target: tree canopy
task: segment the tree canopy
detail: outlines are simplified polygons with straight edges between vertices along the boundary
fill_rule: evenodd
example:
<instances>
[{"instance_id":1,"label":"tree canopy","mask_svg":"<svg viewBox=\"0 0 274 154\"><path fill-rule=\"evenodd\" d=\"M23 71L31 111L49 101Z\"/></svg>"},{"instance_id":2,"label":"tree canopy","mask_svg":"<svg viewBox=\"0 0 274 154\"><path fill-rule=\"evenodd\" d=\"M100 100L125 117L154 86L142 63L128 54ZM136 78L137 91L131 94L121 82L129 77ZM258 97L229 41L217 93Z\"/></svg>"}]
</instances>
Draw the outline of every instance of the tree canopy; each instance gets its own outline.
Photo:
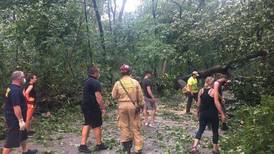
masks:
<instances>
[{"instance_id":1,"label":"tree canopy","mask_svg":"<svg viewBox=\"0 0 274 154\"><path fill-rule=\"evenodd\" d=\"M260 103L260 98L254 104L254 97L259 98L263 95L274 95L274 57L273 53L274 47L274 0L143 0L135 11L128 12L124 9L131 0L121 0L119 4L117 0L30 0L26 1L19 0L0 1L0 86L1 90L8 84L11 72L17 69L38 74L41 101L69 102L63 100L70 100L79 101L83 82L87 75L86 70L89 65L97 65L101 71L101 80L107 96L114 82L119 78L118 67L125 62L133 67L133 75L140 78L145 70L152 70L155 76L155 81L159 92L166 91L163 95L175 92L173 84L175 79L179 76L186 76L194 70L206 70L214 67L228 65L234 68L228 71L235 80L233 88L236 97L247 104L255 105ZM265 56L246 58L245 57L263 52Z\"/></svg>"}]
</instances>

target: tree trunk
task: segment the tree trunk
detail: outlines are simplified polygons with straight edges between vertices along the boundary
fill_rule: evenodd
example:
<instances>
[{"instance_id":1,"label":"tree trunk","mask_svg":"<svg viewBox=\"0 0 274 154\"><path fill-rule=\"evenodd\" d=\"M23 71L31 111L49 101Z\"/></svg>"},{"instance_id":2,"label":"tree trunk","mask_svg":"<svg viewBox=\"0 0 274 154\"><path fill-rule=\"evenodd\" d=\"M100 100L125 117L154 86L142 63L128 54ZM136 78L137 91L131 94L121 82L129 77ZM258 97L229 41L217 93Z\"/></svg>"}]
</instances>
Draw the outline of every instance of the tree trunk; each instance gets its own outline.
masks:
<instances>
[{"instance_id":1,"label":"tree trunk","mask_svg":"<svg viewBox=\"0 0 274 154\"><path fill-rule=\"evenodd\" d=\"M199 78L206 78L206 77L214 74L217 73L229 74L229 70L231 69L235 69L240 67L255 59L262 58L269 54L269 51L261 51L253 53L252 53L244 57L234 60L228 62L222 65L216 65L212 67L205 70L201 70L197 72L199 72ZM176 82L176 84L178 80L181 79L186 81L191 75L192 74L188 74L190 75L182 76L177 77Z\"/></svg>"},{"instance_id":2,"label":"tree trunk","mask_svg":"<svg viewBox=\"0 0 274 154\"><path fill-rule=\"evenodd\" d=\"M166 72L167 64L167 58L165 58L163 62L162 69L162 74L163 76Z\"/></svg>"},{"instance_id":3,"label":"tree trunk","mask_svg":"<svg viewBox=\"0 0 274 154\"><path fill-rule=\"evenodd\" d=\"M108 13L109 23L109 27L111 33L112 31L112 27L111 14L111 0L108 0L108 6L107 4L108 9Z\"/></svg>"},{"instance_id":4,"label":"tree trunk","mask_svg":"<svg viewBox=\"0 0 274 154\"><path fill-rule=\"evenodd\" d=\"M177 1L173 0L170 1L175 4L179 9L179 17L181 20L182 16L182 7Z\"/></svg>"},{"instance_id":5,"label":"tree trunk","mask_svg":"<svg viewBox=\"0 0 274 154\"><path fill-rule=\"evenodd\" d=\"M205 0L199 0L199 5L198 3L197 11L199 11L204 8L205 4Z\"/></svg>"},{"instance_id":6,"label":"tree trunk","mask_svg":"<svg viewBox=\"0 0 274 154\"><path fill-rule=\"evenodd\" d=\"M87 9L87 5L86 0L84 0L84 4L83 2L84 8L85 17L86 27L86 32L88 37L86 38L88 38L87 42L88 42L89 51L87 51L87 55L88 59L89 62L87 62L88 65L90 61L92 64L93 62L93 55L91 49L91 45L89 37L89 29L88 24Z\"/></svg>"},{"instance_id":7,"label":"tree trunk","mask_svg":"<svg viewBox=\"0 0 274 154\"><path fill-rule=\"evenodd\" d=\"M117 12L116 8L117 8L116 0L113 0L114 8L113 7L111 2L111 9L113 17L113 23L115 26L116 22L116 10Z\"/></svg>"},{"instance_id":8,"label":"tree trunk","mask_svg":"<svg viewBox=\"0 0 274 154\"><path fill-rule=\"evenodd\" d=\"M120 11L118 19L120 23L122 20L122 18L125 6L127 0L123 0L122 6Z\"/></svg>"},{"instance_id":9,"label":"tree trunk","mask_svg":"<svg viewBox=\"0 0 274 154\"><path fill-rule=\"evenodd\" d=\"M95 12L98 25L100 36L101 46L105 53L105 48L104 37L104 33L101 20L101 17L99 13L97 5L96 0L92 0L93 4L93 7Z\"/></svg>"}]
</instances>

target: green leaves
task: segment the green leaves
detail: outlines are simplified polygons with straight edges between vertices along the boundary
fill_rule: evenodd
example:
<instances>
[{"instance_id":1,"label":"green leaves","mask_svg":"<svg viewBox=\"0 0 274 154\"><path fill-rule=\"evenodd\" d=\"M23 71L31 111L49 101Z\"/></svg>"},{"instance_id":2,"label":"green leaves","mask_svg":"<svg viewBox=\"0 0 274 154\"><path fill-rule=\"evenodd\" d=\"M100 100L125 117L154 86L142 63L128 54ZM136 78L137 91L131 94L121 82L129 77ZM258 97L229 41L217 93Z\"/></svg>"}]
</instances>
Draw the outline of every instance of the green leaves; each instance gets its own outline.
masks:
<instances>
[{"instance_id":1,"label":"green leaves","mask_svg":"<svg viewBox=\"0 0 274 154\"><path fill-rule=\"evenodd\" d=\"M228 153L236 153L234 152L240 153L244 152L245 153L264 153L269 154L274 152L273 146L273 142L274 136L273 137L274 127L274 122L273 124L274 117L273 106L274 108L273 97L271 96L263 96L262 99L261 104L255 107L249 107L247 106L237 111L237 117L239 117L243 126L239 125L239 121L233 120L233 128L232 132L228 133L225 138L222 138L222 142L224 150Z\"/></svg>"}]
</instances>

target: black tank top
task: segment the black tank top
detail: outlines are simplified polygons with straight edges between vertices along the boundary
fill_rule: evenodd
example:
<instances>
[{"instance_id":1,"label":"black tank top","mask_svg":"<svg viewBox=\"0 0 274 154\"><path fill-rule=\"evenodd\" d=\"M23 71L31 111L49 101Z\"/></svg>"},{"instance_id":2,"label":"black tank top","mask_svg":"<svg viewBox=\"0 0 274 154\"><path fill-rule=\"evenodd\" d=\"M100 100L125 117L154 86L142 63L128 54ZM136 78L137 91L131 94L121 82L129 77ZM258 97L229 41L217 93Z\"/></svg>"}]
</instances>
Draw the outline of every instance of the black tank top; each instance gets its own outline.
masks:
<instances>
[{"instance_id":1,"label":"black tank top","mask_svg":"<svg viewBox=\"0 0 274 154\"><path fill-rule=\"evenodd\" d=\"M214 113L212 114L218 113L217 109L214 102L214 98L212 97L208 94L210 89L204 89L204 90L200 97L201 101L200 108L200 112L205 112Z\"/></svg>"}]
</instances>

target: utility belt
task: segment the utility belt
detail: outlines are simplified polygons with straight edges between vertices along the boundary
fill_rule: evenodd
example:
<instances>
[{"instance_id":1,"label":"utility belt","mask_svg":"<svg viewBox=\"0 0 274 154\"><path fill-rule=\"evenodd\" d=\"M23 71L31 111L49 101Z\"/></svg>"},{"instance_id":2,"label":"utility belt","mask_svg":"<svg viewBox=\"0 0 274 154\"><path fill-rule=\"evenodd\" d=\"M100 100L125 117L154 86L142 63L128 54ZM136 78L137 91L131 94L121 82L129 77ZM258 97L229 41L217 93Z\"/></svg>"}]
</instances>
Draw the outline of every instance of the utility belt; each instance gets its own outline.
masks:
<instances>
[{"instance_id":1,"label":"utility belt","mask_svg":"<svg viewBox=\"0 0 274 154\"><path fill-rule=\"evenodd\" d=\"M118 103L131 103L131 101L129 100L125 100L119 101L118 99Z\"/></svg>"}]
</instances>

